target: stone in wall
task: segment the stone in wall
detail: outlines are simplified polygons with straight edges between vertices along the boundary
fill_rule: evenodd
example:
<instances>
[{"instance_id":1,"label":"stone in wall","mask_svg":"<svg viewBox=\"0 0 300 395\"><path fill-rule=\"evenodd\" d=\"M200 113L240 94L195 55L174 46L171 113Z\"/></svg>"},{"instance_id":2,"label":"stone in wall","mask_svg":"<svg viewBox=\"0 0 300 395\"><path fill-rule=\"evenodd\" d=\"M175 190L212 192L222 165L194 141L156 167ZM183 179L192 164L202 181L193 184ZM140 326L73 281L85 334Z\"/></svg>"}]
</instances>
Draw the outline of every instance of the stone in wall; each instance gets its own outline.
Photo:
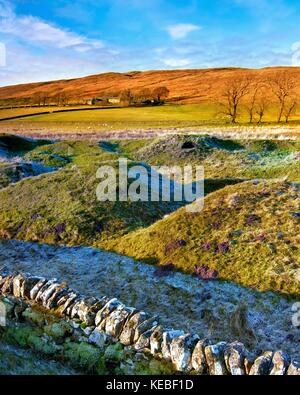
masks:
<instances>
[{"instance_id":1,"label":"stone in wall","mask_svg":"<svg viewBox=\"0 0 300 395\"><path fill-rule=\"evenodd\" d=\"M273 367L272 364L273 353L269 351L265 352L263 355L259 357L255 360L253 365L249 373L249 375L269 375L269 374Z\"/></svg>"},{"instance_id":2,"label":"stone in wall","mask_svg":"<svg viewBox=\"0 0 300 395\"><path fill-rule=\"evenodd\" d=\"M49 288L51 293L52 291L52 285L58 285L57 280L58 279L51 279L53 280L46 281L46 282L38 291L36 295L35 300L37 302L41 302L43 305L43 301L42 296L45 291ZM47 291L46 294L47 296Z\"/></svg>"},{"instance_id":3,"label":"stone in wall","mask_svg":"<svg viewBox=\"0 0 300 395\"><path fill-rule=\"evenodd\" d=\"M64 284L54 283L41 295L41 299L42 303L45 308L49 309L53 306L55 306L55 299L59 293L63 291L65 287L65 285Z\"/></svg>"},{"instance_id":4,"label":"stone in wall","mask_svg":"<svg viewBox=\"0 0 300 395\"><path fill-rule=\"evenodd\" d=\"M89 336L89 341L90 343L95 345L102 350L104 349L106 344L107 344L109 337L107 334L101 331L99 331L96 327Z\"/></svg>"},{"instance_id":5,"label":"stone in wall","mask_svg":"<svg viewBox=\"0 0 300 395\"><path fill-rule=\"evenodd\" d=\"M250 372L255 360L255 356L253 354L249 353L248 352L244 359L244 363L245 371L246 375L249 375Z\"/></svg>"},{"instance_id":6,"label":"stone in wall","mask_svg":"<svg viewBox=\"0 0 300 395\"><path fill-rule=\"evenodd\" d=\"M285 375L290 363L290 358L288 354L280 350L275 352L272 361L273 367L270 373L270 375Z\"/></svg>"},{"instance_id":7,"label":"stone in wall","mask_svg":"<svg viewBox=\"0 0 300 395\"><path fill-rule=\"evenodd\" d=\"M95 325L100 328L99 329L103 330L105 329L106 321L107 317L117 308L125 307L125 305L115 298L113 298L106 303L102 309L97 312L95 319Z\"/></svg>"},{"instance_id":8,"label":"stone in wall","mask_svg":"<svg viewBox=\"0 0 300 395\"><path fill-rule=\"evenodd\" d=\"M203 339L198 341L196 345L192 354L192 356L191 363L193 368L198 375L206 374L208 370L208 366L206 360L205 352L205 348L209 345L211 345L211 341L208 339Z\"/></svg>"},{"instance_id":9,"label":"stone in wall","mask_svg":"<svg viewBox=\"0 0 300 395\"><path fill-rule=\"evenodd\" d=\"M25 280L23 275L19 274L20 275L15 276L13 280L13 293L16 298L18 298L22 297L22 293L21 291L22 285Z\"/></svg>"},{"instance_id":10,"label":"stone in wall","mask_svg":"<svg viewBox=\"0 0 300 395\"><path fill-rule=\"evenodd\" d=\"M21 285L21 297L25 298L30 299L30 293L31 291L35 286L37 284L43 279L40 277L30 276L30 275L28 276L24 276L24 280L22 284Z\"/></svg>"},{"instance_id":11,"label":"stone in wall","mask_svg":"<svg viewBox=\"0 0 300 395\"><path fill-rule=\"evenodd\" d=\"M150 341L151 337L156 329L157 329L157 326L155 324L154 326L141 334L137 341L136 341L134 346L136 350L150 350Z\"/></svg>"},{"instance_id":12,"label":"stone in wall","mask_svg":"<svg viewBox=\"0 0 300 395\"><path fill-rule=\"evenodd\" d=\"M210 376L211 375L227 375L228 373L227 369L226 368L224 357L224 353L227 346L227 343L223 342L219 342L219 343L205 347L205 353L206 359L208 366Z\"/></svg>"},{"instance_id":13,"label":"stone in wall","mask_svg":"<svg viewBox=\"0 0 300 395\"><path fill-rule=\"evenodd\" d=\"M13 294L13 276L9 275L11 276L8 276L3 279L3 283L1 287L1 290L2 294Z\"/></svg>"},{"instance_id":14,"label":"stone in wall","mask_svg":"<svg viewBox=\"0 0 300 395\"><path fill-rule=\"evenodd\" d=\"M288 369L287 374L288 375L300 375L300 361L298 360L293 359Z\"/></svg>"},{"instance_id":15,"label":"stone in wall","mask_svg":"<svg viewBox=\"0 0 300 395\"><path fill-rule=\"evenodd\" d=\"M163 334L164 330L162 326L160 325L158 326L157 326L151 335L150 340L150 351L152 355L155 355L161 353L162 351Z\"/></svg>"},{"instance_id":16,"label":"stone in wall","mask_svg":"<svg viewBox=\"0 0 300 395\"><path fill-rule=\"evenodd\" d=\"M170 330L163 333L162 348L162 355L165 360L170 361L171 361L171 352L170 347L173 340L174 339L177 337L185 335L183 334L185 333L181 330Z\"/></svg>"},{"instance_id":17,"label":"stone in wall","mask_svg":"<svg viewBox=\"0 0 300 395\"><path fill-rule=\"evenodd\" d=\"M34 286L30 291L29 293L29 297L31 300L35 300L37 295L40 290L47 282L47 280L43 278L40 278L40 279Z\"/></svg>"},{"instance_id":18,"label":"stone in wall","mask_svg":"<svg viewBox=\"0 0 300 395\"><path fill-rule=\"evenodd\" d=\"M134 343L136 343L139 339L143 333L147 332L153 328L156 328L158 325L159 324L157 316L155 316L147 319L137 326L135 330L134 339Z\"/></svg>"},{"instance_id":19,"label":"stone in wall","mask_svg":"<svg viewBox=\"0 0 300 395\"><path fill-rule=\"evenodd\" d=\"M78 295L74 292L70 290L69 290L66 296L63 296L58 302L58 307L60 307L59 311L60 311L62 315L67 314L71 311L78 298Z\"/></svg>"},{"instance_id":20,"label":"stone in wall","mask_svg":"<svg viewBox=\"0 0 300 395\"><path fill-rule=\"evenodd\" d=\"M62 284L56 288L45 304L45 308L49 310L58 307L58 301L62 296L67 295L68 291L68 289Z\"/></svg>"},{"instance_id":21,"label":"stone in wall","mask_svg":"<svg viewBox=\"0 0 300 395\"><path fill-rule=\"evenodd\" d=\"M224 354L225 364L228 371L231 375L245 375L246 373L245 369L244 360L247 355L247 351L242 343L236 342L227 345L224 352Z\"/></svg>"},{"instance_id":22,"label":"stone in wall","mask_svg":"<svg viewBox=\"0 0 300 395\"><path fill-rule=\"evenodd\" d=\"M138 311L140 312L136 312L128 319L123 327L119 340L124 345L129 345L133 344L134 340L135 334L137 327L149 318L149 315L142 311Z\"/></svg>"},{"instance_id":23,"label":"stone in wall","mask_svg":"<svg viewBox=\"0 0 300 395\"><path fill-rule=\"evenodd\" d=\"M186 334L175 338L171 341L170 348L171 359L177 371L188 373L192 370L192 365L191 360L193 351L196 344L199 340L199 337L196 335Z\"/></svg>"},{"instance_id":24,"label":"stone in wall","mask_svg":"<svg viewBox=\"0 0 300 395\"><path fill-rule=\"evenodd\" d=\"M134 308L120 306L114 310L106 319L105 330L108 334L117 338L119 338L119 337L126 322L129 317L136 311Z\"/></svg>"},{"instance_id":25,"label":"stone in wall","mask_svg":"<svg viewBox=\"0 0 300 395\"><path fill-rule=\"evenodd\" d=\"M78 318L88 326L96 324L95 323L96 313L102 308L104 307L104 300L100 300L96 298L92 297L88 297L90 298L85 298L80 301L78 305L78 311L77 309Z\"/></svg>"}]
</instances>

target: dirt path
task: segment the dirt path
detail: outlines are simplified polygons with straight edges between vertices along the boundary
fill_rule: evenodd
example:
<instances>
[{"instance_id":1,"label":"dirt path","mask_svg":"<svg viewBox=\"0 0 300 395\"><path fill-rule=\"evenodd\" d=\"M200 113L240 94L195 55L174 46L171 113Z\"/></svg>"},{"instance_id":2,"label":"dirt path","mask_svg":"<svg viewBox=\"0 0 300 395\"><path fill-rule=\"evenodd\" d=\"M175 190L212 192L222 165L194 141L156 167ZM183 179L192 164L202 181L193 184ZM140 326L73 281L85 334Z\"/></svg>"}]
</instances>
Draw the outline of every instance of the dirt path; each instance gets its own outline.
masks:
<instances>
[{"instance_id":1,"label":"dirt path","mask_svg":"<svg viewBox=\"0 0 300 395\"><path fill-rule=\"evenodd\" d=\"M55 277L66 282L75 289L86 295L117 297L128 305L139 308L160 316L162 322L166 327L182 329L196 333L203 337L210 336L216 340L225 340L232 341L238 339L247 343L247 338L232 328L229 322L233 311L243 303L247 306L249 323L255 335L247 346L251 349L261 350L272 349L283 349L292 355L296 356L300 348L300 330L292 326L292 303L271 293L258 293L231 283L215 281L208 282L180 273L172 273L166 277L157 277L154 272L155 267L136 262L129 258L87 247L74 247L52 246L19 241L0 241L0 269L6 268L11 271L25 271L38 275L49 277Z\"/></svg>"}]
</instances>

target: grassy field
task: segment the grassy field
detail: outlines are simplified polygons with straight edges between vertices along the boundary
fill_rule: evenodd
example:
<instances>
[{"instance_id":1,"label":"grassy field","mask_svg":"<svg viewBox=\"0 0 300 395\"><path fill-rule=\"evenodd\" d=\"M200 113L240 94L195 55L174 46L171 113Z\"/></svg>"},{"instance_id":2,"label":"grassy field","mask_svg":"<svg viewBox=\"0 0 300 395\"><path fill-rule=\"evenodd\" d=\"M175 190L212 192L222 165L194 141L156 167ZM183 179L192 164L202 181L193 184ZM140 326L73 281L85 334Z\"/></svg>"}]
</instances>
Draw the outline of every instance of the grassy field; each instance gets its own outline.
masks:
<instances>
[{"instance_id":1,"label":"grassy field","mask_svg":"<svg viewBox=\"0 0 300 395\"><path fill-rule=\"evenodd\" d=\"M161 127L194 127L204 125L225 125L231 123L220 113L220 109L217 105L209 104L173 105L164 105L166 106L133 108L107 109L101 109L97 110L59 113L41 115L33 116L22 119L11 121L14 124L30 125L35 126L55 125L61 127L73 128L80 126L102 129L158 128ZM18 116L24 112L26 115L37 110L35 109L18 109L14 110L4 110L0 111L0 119L9 116L13 116L15 111ZM271 124L275 122L277 109L273 105L270 109L264 120L264 124ZM243 109L238 120L242 124L247 124L248 121L247 114ZM297 114L291 118L291 124L300 122L300 114Z\"/></svg>"},{"instance_id":2,"label":"grassy field","mask_svg":"<svg viewBox=\"0 0 300 395\"><path fill-rule=\"evenodd\" d=\"M0 121L2 119L14 117L27 115L44 112L48 112L65 110L75 108L73 109L84 108L90 108L86 106L74 107L58 107L52 106L48 107L46 106L44 107L36 107L4 109L0 109Z\"/></svg>"}]
</instances>

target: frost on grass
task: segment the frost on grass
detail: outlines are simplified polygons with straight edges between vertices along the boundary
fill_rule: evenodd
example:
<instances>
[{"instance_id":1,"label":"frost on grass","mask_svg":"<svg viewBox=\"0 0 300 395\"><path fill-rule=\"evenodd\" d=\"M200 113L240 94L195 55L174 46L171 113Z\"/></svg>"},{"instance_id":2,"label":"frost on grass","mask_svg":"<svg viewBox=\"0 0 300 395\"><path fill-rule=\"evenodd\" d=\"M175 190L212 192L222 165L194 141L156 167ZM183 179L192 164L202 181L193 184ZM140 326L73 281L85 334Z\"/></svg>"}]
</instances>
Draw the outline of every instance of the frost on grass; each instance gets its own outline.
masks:
<instances>
[{"instance_id":1,"label":"frost on grass","mask_svg":"<svg viewBox=\"0 0 300 395\"><path fill-rule=\"evenodd\" d=\"M247 344L252 350L269 349L283 349L292 355L296 355L299 348L299 330L292 326L291 315L292 301L270 292L261 293L227 282L202 280L196 277L169 270L161 276L155 275L156 267L135 261L129 258L87 247L65 247L17 241L1 241L0 246L0 268L9 270L29 272L51 278L55 277L67 282L71 287L89 296L100 297L104 295L118 298L127 304L161 317L161 323L167 327L195 333L204 338L208 336L217 341L228 341L239 340Z\"/></svg>"}]
</instances>

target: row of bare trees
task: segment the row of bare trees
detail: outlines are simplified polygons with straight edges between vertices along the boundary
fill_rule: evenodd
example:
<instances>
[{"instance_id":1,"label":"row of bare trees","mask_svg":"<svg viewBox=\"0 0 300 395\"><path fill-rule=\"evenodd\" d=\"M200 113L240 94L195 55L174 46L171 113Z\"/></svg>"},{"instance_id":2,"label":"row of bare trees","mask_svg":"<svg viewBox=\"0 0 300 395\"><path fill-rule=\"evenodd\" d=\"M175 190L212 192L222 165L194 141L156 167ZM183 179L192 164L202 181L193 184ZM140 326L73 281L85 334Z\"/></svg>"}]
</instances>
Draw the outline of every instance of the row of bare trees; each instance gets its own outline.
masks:
<instances>
[{"instance_id":1,"label":"row of bare trees","mask_svg":"<svg viewBox=\"0 0 300 395\"><path fill-rule=\"evenodd\" d=\"M148 88L144 88L139 91L135 92L129 89L121 91L119 96L121 104L125 106L129 106L135 104L145 104L149 103L159 104L163 104L167 98L169 94L169 89L164 86L159 86L152 90Z\"/></svg>"},{"instance_id":2,"label":"row of bare trees","mask_svg":"<svg viewBox=\"0 0 300 395\"><path fill-rule=\"evenodd\" d=\"M41 93L37 93L32 96L31 101L32 104L40 107L49 105L66 106L69 104L69 97L63 92L59 92L55 95L50 96L47 92L43 92Z\"/></svg>"},{"instance_id":3,"label":"row of bare trees","mask_svg":"<svg viewBox=\"0 0 300 395\"><path fill-rule=\"evenodd\" d=\"M222 94L222 100L220 104L222 114L230 118L232 123L236 123L242 108L246 110L250 124L253 123L256 117L258 123L261 123L272 103L277 102L278 110L277 122L280 123L283 117L287 123L296 110L297 104L297 97L295 93L295 81L293 77L290 73L283 71L276 74L267 80L259 79L251 75L246 75L242 77L231 79L226 85Z\"/></svg>"},{"instance_id":4,"label":"row of bare trees","mask_svg":"<svg viewBox=\"0 0 300 395\"><path fill-rule=\"evenodd\" d=\"M139 91L133 91L129 89L124 90L116 94L119 98L122 105L127 106L139 104L163 104L169 94L169 90L164 86L159 86L152 90L148 88L144 88ZM50 96L47 92L35 93L31 98L31 104L40 107L49 105L66 106L69 104L70 98L63 92L59 92L56 94Z\"/></svg>"}]
</instances>

